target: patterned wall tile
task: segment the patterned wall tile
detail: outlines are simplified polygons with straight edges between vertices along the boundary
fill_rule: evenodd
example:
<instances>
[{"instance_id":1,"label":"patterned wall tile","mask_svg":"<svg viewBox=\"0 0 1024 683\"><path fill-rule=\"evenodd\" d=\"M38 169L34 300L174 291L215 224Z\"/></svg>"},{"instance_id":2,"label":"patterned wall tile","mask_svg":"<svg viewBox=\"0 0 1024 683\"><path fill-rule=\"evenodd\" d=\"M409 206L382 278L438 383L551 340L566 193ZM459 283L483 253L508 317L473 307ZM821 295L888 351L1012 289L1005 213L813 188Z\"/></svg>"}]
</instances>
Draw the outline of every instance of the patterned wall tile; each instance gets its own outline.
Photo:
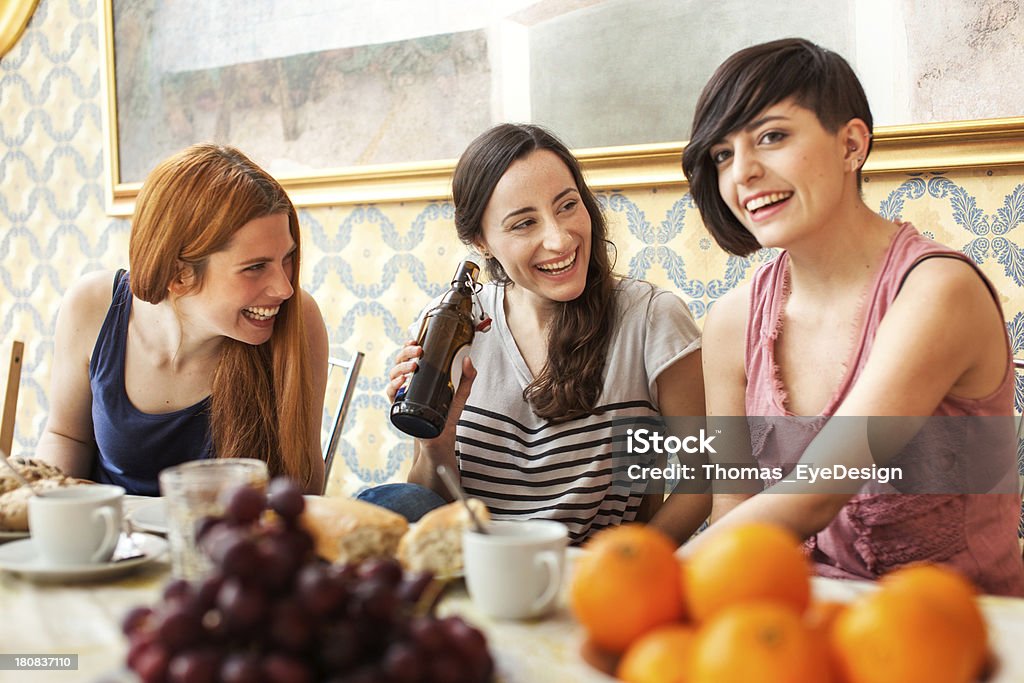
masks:
<instances>
[{"instance_id":1,"label":"patterned wall tile","mask_svg":"<svg viewBox=\"0 0 1024 683\"><path fill-rule=\"evenodd\" d=\"M127 264L128 221L108 217L102 208L102 146L97 3L92 0L43 0L22 39L0 64L0 275L0 358L15 338L27 342L14 452L32 455L47 416L54 319L64 290L83 273L100 268L113 269ZM351 493L367 485L403 478L411 458L411 442L388 425L385 376L417 313L429 299L442 291L467 249L456 240L449 202L409 202L359 206L339 206L300 210L303 233L303 284L318 299L330 334L332 354L345 357L357 349L367 353L329 491ZM863 189L869 204L885 215L913 221L919 229L971 255L998 288L1015 350L1024 355L1024 180L1019 169L872 177ZM774 254L767 250L744 260L725 255L709 238L688 195L675 188L601 192L600 196L617 250L616 270L679 291L700 323L713 303ZM1018 407L1024 394L1018 386Z\"/></svg>"}]
</instances>

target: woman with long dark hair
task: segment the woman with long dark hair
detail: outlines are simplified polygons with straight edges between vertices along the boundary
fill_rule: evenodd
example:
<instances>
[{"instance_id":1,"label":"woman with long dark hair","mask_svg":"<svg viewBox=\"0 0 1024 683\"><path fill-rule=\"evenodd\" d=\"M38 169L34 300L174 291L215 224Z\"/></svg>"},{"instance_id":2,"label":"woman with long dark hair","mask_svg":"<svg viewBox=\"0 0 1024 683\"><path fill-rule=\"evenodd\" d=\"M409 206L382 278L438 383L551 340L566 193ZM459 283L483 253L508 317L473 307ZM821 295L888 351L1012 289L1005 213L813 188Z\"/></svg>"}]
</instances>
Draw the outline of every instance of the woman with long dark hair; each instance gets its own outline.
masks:
<instances>
[{"instance_id":1,"label":"woman with long dark hair","mask_svg":"<svg viewBox=\"0 0 1024 683\"><path fill-rule=\"evenodd\" d=\"M645 282L613 275L612 250L600 205L584 181L578 162L562 142L539 126L502 124L487 131L471 143L458 162L453 181L456 227L461 241L482 255L490 280L479 294L483 309L495 319L491 330L476 336L444 433L435 440L417 440L409 481L437 493L437 503L449 495L435 473L439 463L460 474L465 491L486 503L493 518L548 518L565 522L575 542L603 527L653 516L661 501L615 481L628 425L663 416L703 416L704 408L699 331L682 299ZM657 512L654 521L682 541L706 518L710 498L696 495L677 498ZM392 399L423 351L411 341L398 354L387 390Z\"/></svg>"}]
</instances>

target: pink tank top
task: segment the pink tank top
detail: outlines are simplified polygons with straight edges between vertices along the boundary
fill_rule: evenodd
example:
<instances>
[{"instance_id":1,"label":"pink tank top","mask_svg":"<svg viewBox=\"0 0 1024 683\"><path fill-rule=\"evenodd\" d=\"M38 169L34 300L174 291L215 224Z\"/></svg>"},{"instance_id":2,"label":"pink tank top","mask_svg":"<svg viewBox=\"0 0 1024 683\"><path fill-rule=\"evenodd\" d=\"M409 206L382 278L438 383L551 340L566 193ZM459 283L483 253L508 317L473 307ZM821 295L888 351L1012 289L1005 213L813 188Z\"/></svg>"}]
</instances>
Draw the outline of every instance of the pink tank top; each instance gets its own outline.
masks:
<instances>
[{"instance_id":1,"label":"pink tank top","mask_svg":"<svg viewBox=\"0 0 1024 683\"><path fill-rule=\"evenodd\" d=\"M854 496L827 527L809 538L805 544L820 576L873 579L899 566L922 560L951 565L972 579L985 592L1024 597L1024 568L1017 536L1022 502L1018 494L930 494L926 495L877 493L867 486ZM753 277L750 310L746 334L746 415L771 417L791 415L785 408L786 398L773 354L788 289L788 255L784 251L777 259L760 268ZM786 436L787 460L794 461L853 387L869 356L878 327L912 267L931 256L954 257L974 265L966 256L920 235L910 223L902 223L894 236L883 263L865 303L865 321L846 364L846 375L821 414L822 419L806 431L802 446L794 447L792 435ZM1012 415L1014 377L1007 343L1007 372L1001 385L989 396L975 400L948 395L934 413L939 416ZM751 434L754 456L760 465L778 465L780 449L774 448L771 421L751 421ZM997 301L993 288L979 271Z\"/></svg>"}]
</instances>

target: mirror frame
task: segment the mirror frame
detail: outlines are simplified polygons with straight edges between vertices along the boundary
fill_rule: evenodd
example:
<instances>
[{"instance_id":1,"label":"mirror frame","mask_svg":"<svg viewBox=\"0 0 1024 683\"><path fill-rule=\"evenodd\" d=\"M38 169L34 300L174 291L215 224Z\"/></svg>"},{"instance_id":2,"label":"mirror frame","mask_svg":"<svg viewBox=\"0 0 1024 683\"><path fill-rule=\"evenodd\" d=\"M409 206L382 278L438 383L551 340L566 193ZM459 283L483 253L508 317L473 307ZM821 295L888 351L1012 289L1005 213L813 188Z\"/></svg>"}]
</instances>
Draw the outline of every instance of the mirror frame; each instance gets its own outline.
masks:
<instances>
[{"instance_id":1,"label":"mirror frame","mask_svg":"<svg viewBox=\"0 0 1024 683\"><path fill-rule=\"evenodd\" d=\"M872 152L863 169L866 176L895 173L940 172L969 169L1024 166L1024 116L1019 117L876 127ZM284 174L276 176L297 207L442 200L450 197L450 182L456 159L349 167L325 170L314 174ZM591 188L598 191L676 186L682 189L686 184L681 168L681 155L685 141L575 150ZM131 216L142 182L124 183L119 176L119 160L113 24L113 0L98 0L101 6L100 44L105 53L101 63L101 82L105 104L102 108L103 126L107 143L104 150L106 212L113 216ZM20 7L33 7L38 0L21 0Z\"/></svg>"},{"instance_id":2,"label":"mirror frame","mask_svg":"<svg viewBox=\"0 0 1024 683\"><path fill-rule=\"evenodd\" d=\"M15 45L27 26L40 0L6 0L0 7L0 57L4 56Z\"/></svg>"}]
</instances>

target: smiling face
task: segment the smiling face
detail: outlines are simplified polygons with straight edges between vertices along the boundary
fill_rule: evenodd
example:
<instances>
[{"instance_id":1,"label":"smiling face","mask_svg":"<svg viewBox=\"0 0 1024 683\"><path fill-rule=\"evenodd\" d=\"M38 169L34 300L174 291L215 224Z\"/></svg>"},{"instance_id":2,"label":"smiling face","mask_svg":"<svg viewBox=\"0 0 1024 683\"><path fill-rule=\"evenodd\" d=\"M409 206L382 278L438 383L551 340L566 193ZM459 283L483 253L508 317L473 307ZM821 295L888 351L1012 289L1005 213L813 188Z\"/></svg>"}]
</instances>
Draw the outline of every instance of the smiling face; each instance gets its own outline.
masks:
<instances>
[{"instance_id":1,"label":"smiling face","mask_svg":"<svg viewBox=\"0 0 1024 683\"><path fill-rule=\"evenodd\" d=\"M592 222L569 168L553 151L539 148L511 164L496 185L483 214L481 236L477 247L484 252L490 252L502 266L515 287L534 304L542 307L554 302L566 302L578 298L585 289L592 241Z\"/></svg>"},{"instance_id":2,"label":"smiling face","mask_svg":"<svg viewBox=\"0 0 1024 683\"><path fill-rule=\"evenodd\" d=\"M211 336L225 336L250 344L257 345L269 341L279 309L295 293L291 283L296 245L290 233L288 214L275 214L251 220L237 231L225 248L210 255L206 264L202 286L197 292L183 294L177 301L177 308L184 318Z\"/></svg>"},{"instance_id":3,"label":"smiling face","mask_svg":"<svg viewBox=\"0 0 1024 683\"><path fill-rule=\"evenodd\" d=\"M856 186L857 159L851 159L850 126L864 125L855 120L831 134L824 128L813 111L797 105L791 100L785 100L767 108L746 125L709 149L718 174L718 186L722 199L743 226L765 247L787 248L800 239L813 234L838 216L859 197Z\"/></svg>"}]
</instances>

